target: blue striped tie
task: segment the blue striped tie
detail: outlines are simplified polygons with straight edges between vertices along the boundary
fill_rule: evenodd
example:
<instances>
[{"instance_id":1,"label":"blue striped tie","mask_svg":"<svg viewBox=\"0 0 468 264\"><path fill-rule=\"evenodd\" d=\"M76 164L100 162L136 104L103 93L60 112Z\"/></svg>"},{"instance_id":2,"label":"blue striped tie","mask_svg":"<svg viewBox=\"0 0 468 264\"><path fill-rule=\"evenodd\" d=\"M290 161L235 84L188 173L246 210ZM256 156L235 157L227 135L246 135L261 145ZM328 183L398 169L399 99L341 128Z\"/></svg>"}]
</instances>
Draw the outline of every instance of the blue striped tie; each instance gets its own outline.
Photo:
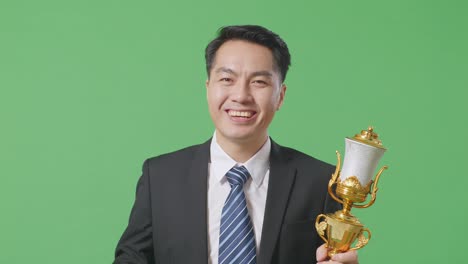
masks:
<instances>
[{"instance_id":1,"label":"blue striped tie","mask_svg":"<svg viewBox=\"0 0 468 264\"><path fill-rule=\"evenodd\" d=\"M254 232L251 220L248 211L243 186L250 176L249 171L243 166L238 167L233 167L226 175L227 179L231 186L231 190L227 198L222 211L219 242L219 249L218 264L245 264L256 263L256 246Z\"/></svg>"}]
</instances>

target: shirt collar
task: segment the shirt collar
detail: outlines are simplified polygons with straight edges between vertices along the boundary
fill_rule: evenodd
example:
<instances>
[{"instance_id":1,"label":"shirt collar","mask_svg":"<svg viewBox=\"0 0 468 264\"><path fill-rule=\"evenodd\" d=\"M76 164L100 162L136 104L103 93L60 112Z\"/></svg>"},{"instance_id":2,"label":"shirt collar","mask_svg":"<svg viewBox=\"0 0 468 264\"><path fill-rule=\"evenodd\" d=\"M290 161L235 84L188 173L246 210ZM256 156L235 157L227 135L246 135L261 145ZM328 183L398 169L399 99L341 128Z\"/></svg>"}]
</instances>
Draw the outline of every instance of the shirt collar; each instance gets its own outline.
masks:
<instances>
[{"instance_id":1,"label":"shirt collar","mask_svg":"<svg viewBox=\"0 0 468 264\"><path fill-rule=\"evenodd\" d=\"M215 131L210 147L211 167L211 174L219 181L226 180L225 175L230 169L236 165L240 166L241 165L245 166L249 172L251 176L253 181L257 187L260 187L266 174L269 169L269 158L271 147L271 142L269 137L263 145L249 160L244 163L238 163L229 156L221 147L217 142L216 135Z\"/></svg>"}]
</instances>

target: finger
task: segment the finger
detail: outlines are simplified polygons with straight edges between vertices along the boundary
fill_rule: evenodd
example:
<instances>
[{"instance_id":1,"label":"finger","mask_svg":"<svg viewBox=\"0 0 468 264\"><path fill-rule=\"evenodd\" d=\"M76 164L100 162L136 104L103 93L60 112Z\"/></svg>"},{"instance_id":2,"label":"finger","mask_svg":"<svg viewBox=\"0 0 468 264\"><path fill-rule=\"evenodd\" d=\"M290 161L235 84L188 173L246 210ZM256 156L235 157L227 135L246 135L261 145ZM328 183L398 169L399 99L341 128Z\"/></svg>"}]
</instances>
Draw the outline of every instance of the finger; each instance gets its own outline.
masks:
<instances>
[{"instance_id":1,"label":"finger","mask_svg":"<svg viewBox=\"0 0 468 264\"><path fill-rule=\"evenodd\" d=\"M328 248L327 250L326 244L322 244L318 249L317 247L316 254L316 259L319 263L320 262L327 260L328 256L327 254L328 252Z\"/></svg>"},{"instance_id":2,"label":"finger","mask_svg":"<svg viewBox=\"0 0 468 264\"><path fill-rule=\"evenodd\" d=\"M320 262L317 262L317 264L342 264L344 263L333 261L324 261Z\"/></svg>"},{"instance_id":3,"label":"finger","mask_svg":"<svg viewBox=\"0 0 468 264\"><path fill-rule=\"evenodd\" d=\"M331 259L331 260L343 263L356 264L358 263L358 259L357 252L356 250L351 250L346 252L333 255Z\"/></svg>"}]
</instances>

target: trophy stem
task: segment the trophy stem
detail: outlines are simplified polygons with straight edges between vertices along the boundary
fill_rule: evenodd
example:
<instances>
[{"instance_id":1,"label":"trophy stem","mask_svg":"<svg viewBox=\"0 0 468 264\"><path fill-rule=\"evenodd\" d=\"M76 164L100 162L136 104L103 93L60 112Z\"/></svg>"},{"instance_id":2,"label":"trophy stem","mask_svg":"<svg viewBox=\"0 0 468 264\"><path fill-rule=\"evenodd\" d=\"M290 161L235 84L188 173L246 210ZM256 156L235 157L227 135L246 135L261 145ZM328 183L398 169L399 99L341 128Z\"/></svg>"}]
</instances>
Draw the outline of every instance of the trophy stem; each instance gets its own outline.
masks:
<instances>
[{"instance_id":1,"label":"trophy stem","mask_svg":"<svg viewBox=\"0 0 468 264\"><path fill-rule=\"evenodd\" d=\"M343 207L342 211L344 215L351 216L350 211L353 206L353 202L350 200L346 198L343 200L344 204L343 202Z\"/></svg>"}]
</instances>

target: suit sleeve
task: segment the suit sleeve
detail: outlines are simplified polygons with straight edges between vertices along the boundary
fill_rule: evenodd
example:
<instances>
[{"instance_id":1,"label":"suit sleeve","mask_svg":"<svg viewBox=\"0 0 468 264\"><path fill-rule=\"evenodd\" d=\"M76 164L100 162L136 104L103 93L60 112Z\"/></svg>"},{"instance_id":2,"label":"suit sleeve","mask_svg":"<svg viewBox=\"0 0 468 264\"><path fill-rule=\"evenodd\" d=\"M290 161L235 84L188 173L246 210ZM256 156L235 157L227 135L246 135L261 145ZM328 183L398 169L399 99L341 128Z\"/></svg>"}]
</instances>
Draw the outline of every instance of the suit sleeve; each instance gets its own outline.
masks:
<instances>
[{"instance_id":1,"label":"suit sleeve","mask_svg":"<svg viewBox=\"0 0 468 264\"><path fill-rule=\"evenodd\" d=\"M329 179L327 179L326 186L326 195L324 203L323 212L323 214L333 213L337 211L342 209L342 204L339 203L332 198L328 192L328 183ZM335 171L336 168L331 166L330 166L328 175L332 175ZM336 184L333 188L333 192L336 193Z\"/></svg>"},{"instance_id":2,"label":"suit sleeve","mask_svg":"<svg viewBox=\"0 0 468 264\"><path fill-rule=\"evenodd\" d=\"M327 192L326 196L325 201L323 212L324 214L333 213L337 211L342 209L342 204L339 203L332 198Z\"/></svg>"},{"instance_id":3,"label":"suit sleeve","mask_svg":"<svg viewBox=\"0 0 468 264\"><path fill-rule=\"evenodd\" d=\"M119 241L116 248L114 264L147 264L154 263L153 242L151 205L150 198L150 185L148 159L143 166L142 175L137 184L135 201L132 209L127 227Z\"/></svg>"},{"instance_id":4,"label":"suit sleeve","mask_svg":"<svg viewBox=\"0 0 468 264\"><path fill-rule=\"evenodd\" d=\"M342 209L342 204L339 203L332 198L328 192L329 191L326 191L326 195L325 197L324 204L322 212L324 214L328 214L333 213L337 211ZM325 243L322 239L318 239L318 242L317 247L318 247L324 243Z\"/></svg>"}]
</instances>

